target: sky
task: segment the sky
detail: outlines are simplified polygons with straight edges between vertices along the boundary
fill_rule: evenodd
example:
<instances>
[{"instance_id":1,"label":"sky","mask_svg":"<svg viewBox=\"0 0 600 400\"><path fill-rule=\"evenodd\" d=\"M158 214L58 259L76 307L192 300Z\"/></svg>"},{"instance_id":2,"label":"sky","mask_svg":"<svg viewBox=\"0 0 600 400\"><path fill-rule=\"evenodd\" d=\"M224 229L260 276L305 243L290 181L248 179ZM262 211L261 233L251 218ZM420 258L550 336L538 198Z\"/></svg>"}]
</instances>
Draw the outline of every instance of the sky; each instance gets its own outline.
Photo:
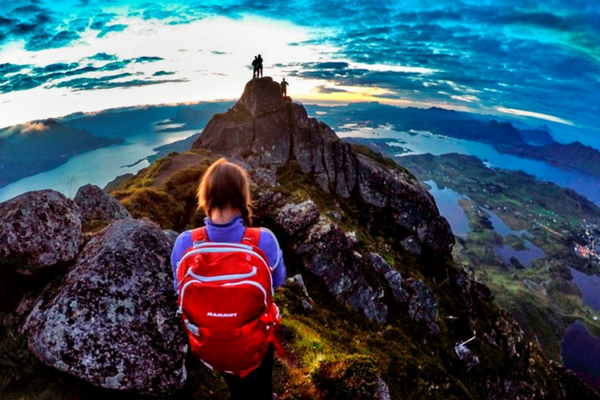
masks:
<instances>
[{"instance_id":1,"label":"sky","mask_svg":"<svg viewBox=\"0 0 600 400\"><path fill-rule=\"evenodd\" d=\"M372 101L401 106L439 107L522 119L533 125L548 124L566 140L572 135L590 143L600 143L600 2L593 0L478 0L392 1L370 0L239 0L159 2L108 0L0 0L0 128L33 120L132 105L178 103L238 98L252 74L250 64L255 55L261 54L264 60L264 74L278 81L284 76L289 83L288 94L298 101L321 104Z\"/></svg>"}]
</instances>

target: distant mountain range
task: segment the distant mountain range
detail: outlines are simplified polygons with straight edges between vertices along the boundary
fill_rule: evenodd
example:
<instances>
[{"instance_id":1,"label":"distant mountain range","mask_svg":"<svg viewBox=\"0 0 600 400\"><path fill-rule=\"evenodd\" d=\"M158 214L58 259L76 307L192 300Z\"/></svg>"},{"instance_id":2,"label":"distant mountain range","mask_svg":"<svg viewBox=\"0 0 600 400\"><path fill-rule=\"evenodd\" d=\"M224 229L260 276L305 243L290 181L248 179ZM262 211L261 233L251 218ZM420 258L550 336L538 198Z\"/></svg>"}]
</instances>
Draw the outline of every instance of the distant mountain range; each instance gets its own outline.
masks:
<instances>
[{"instance_id":1,"label":"distant mountain range","mask_svg":"<svg viewBox=\"0 0 600 400\"><path fill-rule=\"evenodd\" d=\"M156 148L156 155L148 155L150 162L172 151L185 151L200 134L212 114L225 111L233 102L147 106L108 110L93 114L75 114L58 120L52 119L31 122L0 130L0 187L23 178L57 167L76 154L128 140L131 136L151 135L190 130L198 130L196 134L184 140ZM600 154L598 150L580 143L560 144L554 140L548 127L544 126L530 128L505 121L497 121L491 116L484 116L438 108L421 109L412 107L403 108L373 103L354 103L343 106L305 105L309 115L315 115L341 133L350 126L367 127L377 127L386 125L397 131L426 131L441 135L490 144L500 152L543 161L559 167L577 169L600 178Z\"/></svg>"},{"instance_id":2,"label":"distant mountain range","mask_svg":"<svg viewBox=\"0 0 600 400\"><path fill-rule=\"evenodd\" d=\"M559 167L578 169L600 178L600 150L579 143L563 144L554 141L548 128L543 126L533 129L519 129L509 122L498 122L490 116L482 117L467 113L433 107L428 109L410 107L402 108L380 104L381 103L356 103L338 107L306 106L310 113L325 113L319 118L341 131L346 124L356 124L373 127L388 125L399 131L426 131L436 134L490 144L499 151L516 155L520 157L540 160Z\"/></svg>"},{"instance_id":3,"label":"distant mountain range","mask_svg":"<svg viewBox=\"0 0 600 400\"><path fill-rule=\"evenodd\" d=\"M88 131L66 126L52 119L47 119L14 126L0 130L0 187L23 178L54 168L64 163L72 156L94 149L122 142L120 139L111 139L94 136Z\"/></svg>"}]
</instances>

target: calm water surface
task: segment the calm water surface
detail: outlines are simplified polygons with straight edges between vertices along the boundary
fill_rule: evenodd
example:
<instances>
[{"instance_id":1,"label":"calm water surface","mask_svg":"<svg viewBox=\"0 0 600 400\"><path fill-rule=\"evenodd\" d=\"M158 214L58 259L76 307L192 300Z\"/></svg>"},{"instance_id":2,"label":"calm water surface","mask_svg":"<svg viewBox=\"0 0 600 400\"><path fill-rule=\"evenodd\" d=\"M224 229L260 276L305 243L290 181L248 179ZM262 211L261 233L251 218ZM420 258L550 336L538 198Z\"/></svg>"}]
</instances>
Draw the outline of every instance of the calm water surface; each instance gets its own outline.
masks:
<instances>
[{"instance_id":1,"label":"calm water surface","mask_svg":"<svg viewBox=\"0 0 600 400\"><path fill-rule=\"evenodd\" d=\"M545 257L545 252L522 236L529 234L527 230L516 231L507 226L495 213L489 210L486 210L489 216L495 231L504 237L511 235L519 237L523 239L526 249L524 250L515 250L509 245L500 246L494 247L495 253L500 256L505 264L510 264L513 257L517 259L521 265L527 267L531 266L532 262Z\"/></svg>"},{"instance_id":2,"label":"calm water surface","mask_svg":"<svg viewBox=\"0 0 600 400\"><path fill-rule=\"evenodd\" d=\"M457 236L466 236L470 230L467 216L464 210L459 203L459 199L468 197L459 194L452 189L446 188L440 189L433 180L431 180L424 182L431 187L430 192L434 197L441 215L445 217L450 224L453 234Z\"/></svg>"},{"instance_id":3,"label":"calm water surface","mask_svg":"<svg viewBox=\"0 0 600 400\"><path fill-rule=\"evenodd\" d=\"M171 133L153 133L129 137L125 143L93 150L70 158L67 162L51 170L19 180L0 189L0 202L7 200L28 191L47 189L54 189L71 198L75 196L78 188L88 183L103 187L118 176L128 173L136 173L141 169L150 165L146 157L155 154L154 148L180 140L192 135L198 131L182 131Z\"/></svg>"},{"instance_id":4,"label":"calm water surface","mask_svg":"<svg viewBox=\"0 0 600 400\"><path fill-rule=\"evenodd\" d=\"M584 323L577 321L568 327L560 344L561 348L561 358L564 365L575 372L581 379L600 393L600 338L595 336L590 333ZM589 306L600 314L600 277L596 276L590 276L571 268L570 269L573 275L573 281L582 293L582 298L585 304Z\"/></svg>"}]
</instances>

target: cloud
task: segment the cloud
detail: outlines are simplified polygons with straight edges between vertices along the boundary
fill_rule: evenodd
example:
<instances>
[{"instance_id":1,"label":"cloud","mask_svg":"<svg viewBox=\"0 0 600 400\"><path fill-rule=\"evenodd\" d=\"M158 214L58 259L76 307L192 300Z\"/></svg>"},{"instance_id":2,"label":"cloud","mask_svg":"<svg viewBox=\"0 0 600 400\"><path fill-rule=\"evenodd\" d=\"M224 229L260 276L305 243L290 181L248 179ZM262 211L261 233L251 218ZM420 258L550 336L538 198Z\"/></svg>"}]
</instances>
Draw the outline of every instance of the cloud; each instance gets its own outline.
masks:
<instances>
[{"instance_id":1,"label":"cloud","mask_svg":"<svg viewBox=\"0 0 600 400\"><path fill-rule=\"evenodd\" d=\"M98 30L100 31L104 30L107 25L115 19L118 15L114 13L99 13L95 15L94 16L90 25L90 29L94 30Z\"/></svg>"},{"instance_id":2,"label":"cloud","mask_svg":"<svg viewBox=\"0 0 600 400\"><path fill-rule=\"evenodd\" d=\"M102 52L100 53L98 53L90 57L88 57L89 59L103 61L113 61L118 59L119 58L115 55L109 54Z\"/></svg>"},{"instance_id":3,"label":"cloud","mask_svg":"<svg viewBox=\"0 0 600 400\"><path fill-rule=\"evenodd\" d=\"M161 76L174 75L175 73L176 72L168 71L161 70L154 73L153 76Z\"/></svg>"},{"instance_id":4,"label":"cloud","mask_svg":"<svg viewBox=\"0 0 600 400\"><path fill-rule=\"evenodd\" d=\"M333 87L328 87L324 85L322 85L316 87L317 92L326 94L337 93L344 93L349 92L346 90Z\"/></svg>"},{"instance_id":5,"label":"cloud","mask_svg":"<svg viewBox=\"0 0 600 400\"><path fill-rule=\"evenodd\" d=\"M12 75L6 84L0 85L0 93L6 93L16 91L31 89L41 85L46 81L42 78L19 73L21 74Z\"/></svg>"},{"instance_id":6,"label":"cloud","mask_svg":"<svg viewBox=\"0 0 600 400\"><path fill-rule=\"evenodd\" d=\"M549 0L543 3L531 0L460 0L381 2L370 0L341 1L299 0L276 2L268 0L225 0L217 3L197 2L140 3L111 0L103 10L120 10L113 12L102 12L104 2L75 0L69 4L45 9L44 3L21 0L0 1L0 46L10 40L24 39L27 50L34 51L71 45L91 29L100 37L129 28L117 18L135 16L161 24L181 24L214 15L237 19L249 16L284 20L309 29L308 40L288 44L294 46L326 45L329 50L312 63L275 65L291 76L329 81L316 90L334 90L339 86L377 87L399 97L458 104L467 98L471 107L492 108L498 106L572 120L600 121L593 107L598 103L600 56L600 3L587 0ZM96 62L87 67L83 59L80 66L44 71L28 79L23 76L31 67L17 69L11 63L9 76L0 77L0 92L46 84L54 84L60 80L92 72L119 71L131 63L161 61L161 57L142 57L126 62L104 52L88 58ZM387 66L419 68L428 68L428 74L403 72ZM157 71L155 77L171 73Z\"/></svg>"},{"instance_id":7,"label":"cloud","mask_svg":"<svg viewBox=\"0 0 600 400\"><path fill-rule=\"evenodd\" d=\"M38 75L48 73L52 73L72 70L77 68L80 65L77 63L72 63L68 64L64 63L56 63L41 67L37 67L32 70L33 74Z\"/></svg>"},{"instance_id":8,"label":"cloud","mask_svg":"<svg viewBox=\"0 0 600 400\"><path fill-rule=\"evenodd\" d=\"M102 29L102 31L96 36L100 38L103 37L112 32L121 32L125 30L128 26L129 25L121 24L115 24L113 25L105 25Z\"/></svg>"},{"instance_id":9,"label":"cloud","mask_svg":"<svg viewBox=\"0 0 600 400\"><path fill-rule=\"evenodd\" d=\"M159 80L145 80L137 79L122 81L118 81L118 80L132 76L129 72L115 75L96 78L78 78L67 81L57 83L52 87L64 88L68 88L76 91L91 90L138 87L152 85L171 83L181 83L188 82L188 79Z\"/></svg>"},{"instance_id":10,"label":"cloud","mask_svg":"<svg viewBox=\"0 0 600 400\"><path fill-rule=\"evenodd\" d=\"M340 4L321 2L311 11L317 13L309 17L300 7L292 18L302 24L317 23L336 28L331 33L303 42L298 45L323 44L339 49L328 57L352 61L336 69L330 64L278 65L293 76L327 80L338 85L379 87L401 97L448 103L468 101L474 107L491 107L498 105L571 120L570 115L588 115L582 118L598 120L590 106L599 102L600 82L597 73L600 60L600 24L594 23L600 19L596 11L565 7L564 1L546 7L525 9L526 4L517 2L513 5L493 1L476 5L458 2L449 7L448 2L436 2L436 10L415 4L396 9L390 5L367 11L365 2L346 2L337 10ZM385 65L425 67L432 71L427 74L411 74L379 70ZM581 51L582 46L596 53L589 55ZM358 69L349 66L358 63L366 66ZM329 19L318 18L329 14Z\"/></svg>"},{"instance_id":11,"label":"cloud","mask_svg":"<svg viewBox=\"0 0 600 400\"><path fill-rule=\"evenodd\" d=\"M346 62L321 62L313 64L313 67L319 69L331 69L338 70L345 69L349 67L349 64Z\"/></svg>"},{"instance_id":12,"label":"cloud","mask_svg":"<svg viewBox=\"0 0 600 400\"><path fill-rule=\"evenodd\" d=\"M72 42L80 38L80 36L77 32L71 31L62 31L54 35L45 33L33 36L27 43L25 47L26 50L33 51L42 50L52 48L60 48L68 45Z\"/></svg>"},{"instance_id":13,"label":"cloud","mask_svg":"<svg viewBox=\"0 0 600 400\"><path fill-rule=\"evenodd\" d=\"M163 58L154 56L144 56L136 58L132 61L134 61L137 63L151 62L155 62L164 60Z\"/></svg>"},{"instance_id":14,"label":"cloud","mask_svg":"<svg viewBox=\"0 0 600 400\"><path fill-rule=\"evenodd\" d=\"M6 76L5 75L17 72L23 69L29 67L26 65L22 65L7 63L2 63L4 64L0 64L0 79L4 78Z\"/></svg>"},{"instance_id":15,"label":"cloud","mask_svg":"<svg viewBox=\"0 0 600 400\"><path fill-rule=\"evenodd\" d=\"M25 49L31 51L36 51L51 48L58 48L69 44L80 37L77 31L81 31L81 27L77 27L77 30L65 29L64 19L57 13L49 9L36 4L28 4L14 7L4 14L7 15L0 18L0 43L10 40L21 39L25 41ZM0 4L0 9L7 8Z\"/></svg>"},{"instance_id":16,"label":"cloud","mask_svg":"<svg viewBox=\"0 0 600 400\"><path fill-rule=\"evenodd\" d=\"M102 71L114 71L119 70L124 68L132 62L131 60L119 60L121 61L116 61L108 63L101 67L97 68L97 70Z\"/></svg>"},{"instance_id":17,"label":"cloud","mask_svg":"<svg viewBox=\"0 0 600 400\"><path fill-rule=\"evenodd\" d=\"M58 87L63 87L59 81L76 76L97 73L109 72L122 70L135 60L126 60L111 61L102 65L96 66L89 64L83 66L79 63L56 63L41 67L33 67L28 65L4 64L0 64L0 93L6 93L30 89L48 84L47 88ZM105 53L98 53L90 59L99 59L100 61L109 60L116 58ZM93 78L81 77L82 81L71 80L76 84L84 82L78 86L83 87L85 82L91 79L93 83Z\"/></svg>"},{"instance_id":18,"label":"cloud","mask_svg":"<svg viewBox=\"0 0 600 400\"><path fill-rule=\"evenodd\" d=\"M32 13L44 11L44 9L36 5L32 4L30 5L17 7L12 10L12 13L17 14L30 14Z\"/></svg>"}]
</instances>

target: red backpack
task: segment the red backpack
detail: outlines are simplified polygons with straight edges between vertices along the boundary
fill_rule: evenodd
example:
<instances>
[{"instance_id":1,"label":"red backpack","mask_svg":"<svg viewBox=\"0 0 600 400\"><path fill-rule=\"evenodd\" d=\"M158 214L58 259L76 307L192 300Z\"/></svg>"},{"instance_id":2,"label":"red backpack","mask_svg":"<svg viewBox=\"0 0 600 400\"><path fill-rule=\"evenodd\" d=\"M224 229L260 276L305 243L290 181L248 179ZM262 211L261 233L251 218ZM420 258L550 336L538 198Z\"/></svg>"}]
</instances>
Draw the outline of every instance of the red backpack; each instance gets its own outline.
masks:
<instances>
[{"instance_id":1,"label":"red backpack","mask_svg":"<svg viewBox=\"0 0 600 400\"><path fill-rule=\"evenodd\" d=\"M277 306L273 303L272 270L262 250L257 247L261 232L259 228L247 228L240 243L225 243L209 242L205 227L192 230L193 246L187 249L177 267L179 313L188 334L192 353L210 367L218 371L244 377L260 365L271 343L279 347L275 337L275 330L280 321Z\"/></svg>"}]
</instances>

